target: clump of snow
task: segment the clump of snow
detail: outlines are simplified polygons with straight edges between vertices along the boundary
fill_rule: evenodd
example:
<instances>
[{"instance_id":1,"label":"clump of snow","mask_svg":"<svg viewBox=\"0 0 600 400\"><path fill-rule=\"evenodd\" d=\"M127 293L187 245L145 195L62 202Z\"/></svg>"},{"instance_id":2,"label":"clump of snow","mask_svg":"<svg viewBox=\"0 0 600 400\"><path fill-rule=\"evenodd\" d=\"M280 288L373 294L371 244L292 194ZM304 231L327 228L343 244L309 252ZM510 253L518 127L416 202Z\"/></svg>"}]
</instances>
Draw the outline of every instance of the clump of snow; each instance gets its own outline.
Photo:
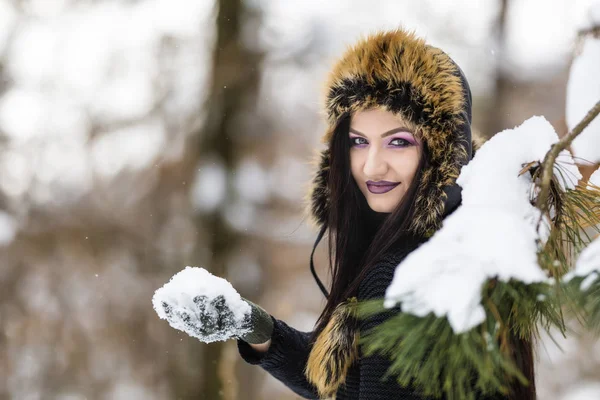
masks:
<instances>
[{"instance_id":1,"label":"clump of snow","mask_svg":"<svg viewBox=\"0 0 600 400\"><path fill-rule=\"evenodd\" d=\"M546 232L537 232L536 228L541 212L530 203L533 184L529 173L519 174L525 164L535 161L541 161L558 137L550 123L544 117L532 117L520 126L497 134L481 147L472 161L463 168L457 181L463 189L463 199L461 207L445 219L443 227L426 243L410 254L396 269L393 281L387 289L384 304L388 309L401 302L403 311L419 316L424 316L432 312L440 318L446 315L455 333L465 332L484 321L485 313L481 303L481 287L488 279L495 277L505 282L514 279L525 283L546 282L547 276L537 263L538 240L545 240ZM565 188L572 189L581 177L568 152L562 152L555 174L561 173L567 179L562 183Z\"/></svg>"},{"instance_id":2,"label":"clump of snow","mask_svg":"<svg viewBox=\"0 0 600 400\"><path fill-rule=\"evenodd\" d=\"M585 117L587 113L600 99L600 76L597 72L600 64L600 38L586 37L584 41L582 51L573 61L569 75L566 100L566 121L570 131ZM595 118L573 142L572 147L575 156L582 159L580 163L595 163L600 162L600 118Z\"/></svg>"},{"instance_id":3,"label":"clump of snow","mask_svg":"<svg viewBox=\"0 0 600 400\"><path fill-rule=\"evenodd\" d=\"M251 306L243 300L239 294L227 280L213 275L203 268L193 267L188 267L173 276L170 281L156 291L152 299L153 307L161 319L166 319L173 328L186 332L190 336L195 337L206 343L217 341L224 341L234 337L238 337L249 331L248 322L251 312Z\"/></svg>"},{"instance_id":4,"label":"clump of snow","mask_svg":"<svg viewBox=\"0 0 600 400\"><path fill-rule=\"evenodd\" d=\"M466 331L484 321L485 315L481 302L481 287L488 278L497 276L505 282L513 278L529 283L545 281L546 277L536 262L536 234L535 227L521 217L507 210L480 207L480 208L464 206L460 208L445 220L444 227L433 238L411 254L405 260L396 270L393 280L386 293L386 307L391 307L397 302L402 302L402 310L422 317L432 312L439 317L447 316L452 328L458 333Z\"/></svg>"}]
</instances>

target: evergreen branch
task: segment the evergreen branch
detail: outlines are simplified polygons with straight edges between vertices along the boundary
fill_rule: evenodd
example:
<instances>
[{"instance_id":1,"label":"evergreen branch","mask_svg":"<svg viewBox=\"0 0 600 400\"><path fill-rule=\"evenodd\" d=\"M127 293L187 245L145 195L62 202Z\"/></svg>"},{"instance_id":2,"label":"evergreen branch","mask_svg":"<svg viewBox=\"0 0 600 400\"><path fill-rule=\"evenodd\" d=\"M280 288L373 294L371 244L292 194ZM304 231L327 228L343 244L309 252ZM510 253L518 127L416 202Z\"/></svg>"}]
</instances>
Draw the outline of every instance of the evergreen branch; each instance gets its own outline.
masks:
<instances>
[{"instance_id":1,"label":"evergreen branch","mask_svg":"<svg viewBox=\"0 0 600 400\"><path fill-rule=\"evenodd\" d=\"M505 282L492 278L483 286L481 304L484 308L486 317L483 323L467 332L456 335L445 316L440 317L433 314L418 316L403 312L397 307L398 313L367 332L361 332L359 343L365 355L380 353L391 360L391 365L384 377L394 376L400 385L414 387L425 396L452 399L474 399L491 394L507 394L512 382L529 383L514 361L517 339L528 341L539 338L539 328L549 331L555 326L564 337L566 330L562 308L571 309L579 319L583 314L591 325L600 328L600 277L583 291L580 284L584 279L576 278L564 285L560 278L573 267L578 254L592 239L585 229L591 227L600 231L600 190L577 184L574 190L565 190L559 181L569 177L568 170L554 164L558 156L600 111L600 101L591 113L568 136L551 147L543 162L530 163L521 170L520 175L529 172L534 183L549 179L546 187L542 185L535 205L541 210L538 231L542 218L546 217L550 235L538 250L538 261L541 268L554 278L555 283L527 283L515 281ZM358 302L357 317L363 319L386 311L381 300Z\"/></svg>"},{"instance_id":2,"label":"evergreen branch","mask_svg":"<svg viewBox=\"0 0 600 400\"><path fill-rule=\"evenodd\" d=\"M596 334L600 334L600 275L596 273L592 273L586 277L575 277L568 282L565 286L565 290L570 290L574 304L574 310L581 310L583 313L583 318L589 328ZM581 321L579 313L576 317Z\"/></svg>"},{"instance_id":3,"label":"evergreen branch","mask_svg":"<svg viewBox=\"0 0 600 400\"><path fill-rule=\"evenodd\" d=\"M587 308L588 316L588 326L597 333L600 333L600 277L597 278L586 292L586 297L588 300Z\"/></svg>"},{"instance_id":4,"label":"evergreen branch","mask_svg":"<svg viewBox=\"0 0 600 400\"><path fill-rule=\"evenodd\" d=\"M562 151L568 148L576 137L580 135L583 131L600 112L600 101L598 101L587 114L582 121L577 124L574 129L562 138L556 143L551 146L542 163L542 174L540 188L540 192L537 199L536 206L542 211L539 218L536 229L539 230L543 216L548 210L548 200L550 193L550 183L552 179L554 167L557 158L561 151Z\"/></svg>"},{"instance_id":5,"label":"evergreen branch","mask_svg":"<svg viewBox=\"0 0 600 400\"><path fill-rule=\"evenodd\" d=\"M487 319L480 325L464 333L456 334L445 316L439 317L431 313L422 317L403 312L398 308L396 313L370 330L361 333L359 343L365 355L379 353L391 360L391 365L383 379L393 375L401 386L413 387L426 397L468 400L475 399L498 393L507 395L512 381L516 380L527 386L527 380L517 366L513 357L517 339L531 340L537 333L536 324L553 325L564 333L564 325L557 296L551 296L556 287L545 283L527 284L516 281L505 282L492 279L483 286L482 301ZM358 319L366 319L376 314L391 311L384 308L382 299L358 302L357 315Z\"/></svg>"}]
</instances>

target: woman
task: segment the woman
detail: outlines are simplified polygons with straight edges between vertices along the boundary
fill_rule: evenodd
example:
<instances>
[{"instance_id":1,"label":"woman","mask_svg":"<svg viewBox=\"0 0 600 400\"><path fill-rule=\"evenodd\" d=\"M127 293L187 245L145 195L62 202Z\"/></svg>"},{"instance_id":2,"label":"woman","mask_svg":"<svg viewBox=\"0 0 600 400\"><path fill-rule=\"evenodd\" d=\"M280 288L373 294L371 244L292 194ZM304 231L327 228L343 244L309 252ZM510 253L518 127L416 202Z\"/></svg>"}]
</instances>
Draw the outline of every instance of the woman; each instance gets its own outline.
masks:
<instances>
[{"instance_id":1,"label":"woman","mask_svg":"<svg viewBox=\"0 0 600 400\"><path fill-rule=\"evenodd\" d=\"M329 257L332 277L331 290L327 291L315 274L311 256L311 269L327 301L313 332L299 332L248 300L251 312L244 311L241 322L235 323L234 314L239 314L239 305L229 304L225 297L194 296L193 315L179 312L180 321L174 321L173 326L189 328L193 335L206 342L236 337L241 356L249 363L259 365L299 395L311 399L324 398L368 400L383 399L423 399L417 388L400 386L395 379L381 380L392 363L381 355L364 356L358 344L359 333L368 331L399 311L395 308L367 319L357 320L351 311L353 302L384 297L397 265L440 227L443 219L457 208L461 201L460 189L455 182L461 168L472 158L471 129L471 98L469 86L459 67L444 53L402 29L374 34L363 39L345 53L332 70L326 86L326 108L328 128L322 141L328 146L320 155L318 168L309 196L311 214L320 231L315 247L325 232L329 232ZM510 396L488 396L487 399L535 399L531 343L512 338L513 358L531 385L524 386L509 381ZM175 307L163 301L164 316L175 319Z\"/></svg>"},{"instance_id":2,"label":"woman","mask_svg":"<svg viewBox=\"0 0 600 400\"><path fill-rule=\"evenodd\" d=\"M461 167L471 159L474 152L471 141L471 96L468 84L461 70L446 54L403 30L375 33L361 40L346 52L332 70L326 86L326 110L329 127L322 141L328 146L321 154L319 167L310 193L311 215L321 231L315 247L325 231L329 231L329 254L332 276L331 293L327 292L316 276L317 281L328 300L313 332L300 332L272 317L272 336L266 343L250 344L238 339L239 354L249 363L259 365L300 395L307 398L366 399L421 399L415 388L401 388L394 380L380 381L391 363L381 355L363 357L357 343L358 334L382 322L397 309L363 321L353 321L344 310L344 303L354 296L361 300L383 297L399 262L441 227L441 221L461 204L460 189L455 182ZM516 362L531 383L528 387L513 383L510 397L497 396L493 398L534 399L533 362L530 342L513 339Z\"/></svg>"}]
</instances>

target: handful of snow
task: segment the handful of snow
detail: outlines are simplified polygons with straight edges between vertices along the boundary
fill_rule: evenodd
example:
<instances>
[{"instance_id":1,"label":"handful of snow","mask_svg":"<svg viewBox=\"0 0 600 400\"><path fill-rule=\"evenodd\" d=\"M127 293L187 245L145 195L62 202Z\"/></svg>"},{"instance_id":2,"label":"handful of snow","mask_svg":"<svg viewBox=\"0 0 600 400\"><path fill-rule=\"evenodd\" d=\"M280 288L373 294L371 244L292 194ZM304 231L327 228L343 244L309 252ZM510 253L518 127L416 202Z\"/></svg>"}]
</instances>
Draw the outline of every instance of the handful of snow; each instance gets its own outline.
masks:
<instances>
[{"instance_id":1,"label":"handful of snow","mask_svg":"<svg viewBox=\"0 0 600 400\"><path fill-rule=\"evenodd\" d=\"M531 162L543 160L551 145L558 140L558 136L548 121L542 117L532 117L517 128L500 132L483 145L469 164L463 167L457 182L462 188L462 205L451 215L445 219L443 226L429 241L413 252L396 268L393 280L386 291L384 306L388 309L401 302L404 312L423 317L431 313L439 317L446 317L455 333L465 333L485 320L485 311L481 304L481 290L486 281L495 277L504 282L514 279L529 284L547 281L547 276L537 263L538 240L544 242L547 238L548 231L536 232L536 226L541 212L531 204L533 183L529 174L518 175L524 166ZM564 190L573 189L581 176L570 154L565 151L560 154L554 170Z\"/></svg>"},{"instance_id":2,"label":"handful of snow","mask_svg":"<svg viewBox=\"0 0 600 400\"><path fill-rule=\"evenodd\" d=\"M235 338L249 332L250 328L249 324L251 313L251 307L239 294L227 280L213 275L203 268L188 267L174 275L168 283L156 290L152 299L153 306L159 317L168 321L172 327L185 332L189 335L207 343Z\"/></svg>"}]
</instances>

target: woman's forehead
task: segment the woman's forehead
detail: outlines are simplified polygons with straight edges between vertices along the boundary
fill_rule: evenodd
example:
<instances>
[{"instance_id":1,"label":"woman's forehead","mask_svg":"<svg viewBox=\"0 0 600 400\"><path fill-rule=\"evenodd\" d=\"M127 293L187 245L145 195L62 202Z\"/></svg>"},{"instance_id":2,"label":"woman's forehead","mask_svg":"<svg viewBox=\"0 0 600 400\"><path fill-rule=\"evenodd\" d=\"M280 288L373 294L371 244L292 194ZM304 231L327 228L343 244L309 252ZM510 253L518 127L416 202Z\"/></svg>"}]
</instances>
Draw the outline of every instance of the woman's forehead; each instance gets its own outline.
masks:
<instances>
[{"instance_id":1,"label":"woman's forehead","mask_svg":"<svg viewBox=\"0 0 600 400\"><path fill-rule=\"evenodd\" d=\"M412 133L418 135L416 126L401 116L383 108L379 107L380 108L372 108L355 112L351 117L351 128L356 131L367 134L380 134L391 129L398 128L405 128Z\"/></svg>"},{"instance_id":2,"label":"woman's forehead","mask_svg":"<svg viewBox=\"0 0 600 400\"><path fill-rule=\"evenodd\" d=\"M374 122L382 124L400 124L408 127L409 125L408 119L402 117L402 115L394 113L382 107L368 108L370 109L359 110L352 114L351 119L352 123L356 124L363 123L374 123Z\"/></svg>"}]
</instances>

